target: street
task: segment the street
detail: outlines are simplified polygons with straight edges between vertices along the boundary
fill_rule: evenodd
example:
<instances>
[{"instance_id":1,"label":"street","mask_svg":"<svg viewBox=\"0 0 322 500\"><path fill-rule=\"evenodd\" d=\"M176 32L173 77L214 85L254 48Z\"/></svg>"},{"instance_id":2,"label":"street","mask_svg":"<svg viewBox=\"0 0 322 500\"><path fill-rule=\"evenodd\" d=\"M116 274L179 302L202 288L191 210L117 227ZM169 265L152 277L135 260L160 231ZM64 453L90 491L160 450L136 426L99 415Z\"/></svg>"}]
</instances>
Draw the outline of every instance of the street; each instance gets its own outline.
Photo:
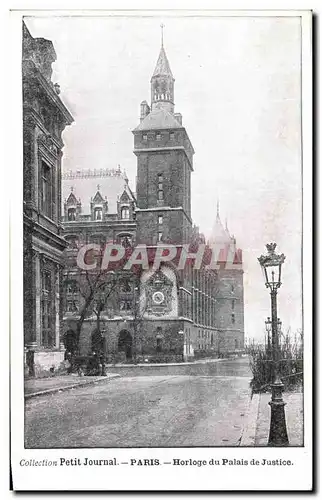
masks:
<instances>
[{"instance_id":1,"label":"street","mask_svg":"<svg viewBox=\"0 0 322 500\"><path fill-rule=\"evenodd\" d=\"M25 404L25 448L139 447L238 446L247 417L250 393L249 385L251 374L248 364L248 357L229 360L221 360L215 363L191 365L190 374L180 374L176 369L174 374L158 375L147 374L140 372L140 376L127 376L115 379L105 384L94 385L27 400Z\"/></svg>"}]
</instances>

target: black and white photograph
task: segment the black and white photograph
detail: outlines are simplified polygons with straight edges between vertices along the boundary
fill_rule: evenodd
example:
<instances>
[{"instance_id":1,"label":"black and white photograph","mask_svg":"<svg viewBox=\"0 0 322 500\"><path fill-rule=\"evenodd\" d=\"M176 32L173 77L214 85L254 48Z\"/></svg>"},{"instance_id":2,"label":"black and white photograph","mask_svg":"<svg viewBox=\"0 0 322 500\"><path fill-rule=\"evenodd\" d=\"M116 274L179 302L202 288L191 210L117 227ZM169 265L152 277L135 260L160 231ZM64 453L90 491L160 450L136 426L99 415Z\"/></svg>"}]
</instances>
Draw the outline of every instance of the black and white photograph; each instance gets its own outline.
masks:
<instances>
[{"instance_id":1,"label":"black and white photograph","mask_svg":"<svg viewBox=\"0 0 322 500\"><path fill-rule=\"evenodd\" d=\"M139 470L139 475L192 475L210 468L207 485L192 487L189 478L180 488L215 490L221 474L221 489L230 489L229 477L238 467L239 489L255 489L257 479L244 485L241 476L285 473L285 482L276 489L309 489L312 438L311 375L305 369L311 365L312 349L309 309L304 307L305 229L312 223L305 211L311 188L305 180L312 170L304 126L311 113L311 103L304 95L304 87L310 92L310 42L311 12L305 12L160 12L93 12L23 12L15 18L15 33L19 32L21 112L21 163L17 169L23 199L16 210L21 220L20 322L12 330L16 388L21 387L19 406L19 452L13 447L17 463L14 475L29 475L32 488L24 478L25 488L36 489L35 477L64 472L66 479L56 487L54 476L49 479L50 489L71 489L66 476L71 472L74 489L85 489L85 477L91 473L110 476L106 489L154 489L148 479L146 487L120 483ZM297 457L308 466L307 477L296 478ZM179 489L174 476L171 489ZM117 488L111 476L119 477ZM99 481L93 489L104 489ZM164 483L156 489L168 489Z\"/></svg>"}]
</instances>

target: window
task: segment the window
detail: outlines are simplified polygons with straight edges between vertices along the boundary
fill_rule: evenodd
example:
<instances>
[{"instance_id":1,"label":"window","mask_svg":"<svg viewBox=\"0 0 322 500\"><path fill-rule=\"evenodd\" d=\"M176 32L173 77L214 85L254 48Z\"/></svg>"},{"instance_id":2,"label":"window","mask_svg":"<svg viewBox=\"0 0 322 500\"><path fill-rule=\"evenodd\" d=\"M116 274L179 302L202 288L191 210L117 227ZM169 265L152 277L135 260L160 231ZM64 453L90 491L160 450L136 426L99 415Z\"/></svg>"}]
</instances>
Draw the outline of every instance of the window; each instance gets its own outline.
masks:
<instances>
[{"instance_id":1,"label":"window","mask_svg":"<svg viewBox=\"0 0 322 500\"><path fill-rule=\"evenodd\" d=\"M175 137L174 132L170 132L170 140L174 140Z\"/></svg>"},{"instance_id":2,"label":"window","mask_svg":"<svg viewBox=\"0 0 322 500\"><path fill-rule=\"evenodd\" d=\"M78 240L77 236L66 236L65 238L68 243L69 248L75 249L78 248Z\"/></svg>"},{"instance_id":3,"label":"window","mask_svg":"<svg viewBox=\"0 0 322 500\"><path fill-rule=\"evenodd\" d=\"M75 221L76 219L76 208L69 208L68 211L68 221Z\"/></svg>"},{"instance_id":4,"label":"window","mask_svg":"<svg viewBox=\"0 0 322 500\"><path fill-rule=\"evenodd\" d=\"M102 207L96 207L94 210L94 220L99 221L103 220L102 219Z\"/></svg>"},{"instance_id":5,"label":"window","mask_svg":"<svg viewBox=\"0 0 322 500\"><path fill-rule=\"evenodd\" d=\"M67 303L67 312L78 312L78 308L76 302L73 300L68 300Z\"/></svg>"},{"instance_id":6,"label":"window","mask_svg":"<svg viewBox=\"0 0 322 500\"><path fill-rule=\"evenodd\" d=\"M161 140L161 135L158 131L158 133L156 133L156 140L159 141Z\"/></svg>"},{"instance_id":7,"label":"window","mask_svg":"<svg viewBox=\"0 0 322 500\"><path fill-rule=\"evenodd\" d=\"M163 185L163 174L158 174L158 199L159 201L163 201L164 200Z\"/></svg>"},{"instance_id":8,"label":"window","mask_svg":"<svg viewBox=\"0 0 322 500\"><path fill-rule=\"evenodd\" d=\"M233 298L232 303L232 309L234 312L235 305L235 301Z\"/></svg>"},{"instance_id":9,"label":"window","mask_svg":"<svg viewBox=\"0 0 322 500\"><path fill-rule=\"evenodd\" d=\"M231 292L234 293L234 285L231 285Z\"/></svg>"},{"instance_id":10,"label":"window","mask_svg":"<svg viewBox=\"0 0 322 500\"><path fill-rule=\"evenodd\" d=\"M121 219L125 219L128 220L129 218L129 207L122 207L121 212Z\"/></svg>"},{"instance_id":11,"label":"window","mask_svg":"<svg viewBox=\"0 0 322 500\"><path fill-rule=\"evenodd\" d=\"M51 171L49 166L44 162L42 162L41 179L41 209L44 215L51 217L52 215L52 202L51 191L52 187L51 176Z\"/></svg>"},{"instance_id":12,"label":"window","mask_svg":"<svg viewBox=\"0 0 322 500\"><path fill-rule=\"evenodd\" d=\"M232 324L235 324L235 315L236 314L232 313L231 318Z\"/></svg>"},{"instance_id":13,"label":"window","mask_svg":"<svg viewBox=\"0 0 322 500\"><path fill-rule=\"evenodd\" d=\"M162 236L163 236L162 232L158 232L158 242L161 242L162 240Z\"/></svg>"},{"instance_id":14,"label":"window","mask_svg":"<svg viewBox=\"0 0 322 500\"><path fill-rule=\"evenodd\" d=\"M129 235L125 235L120 237L119 236L119 241L122 246L126 248L131 247L132 245L132 237Z\"/></svg>"},{"instance_id":15,"label":"window","mask_svg":"<svg viewBox=\"0 0 322 500\"><path fill-rule=\"evenodd\" d=\"M143 134L142 139L144 140L142 141L147 141L147 134Z\"/></svg>"},{"instance_id":16,"label":"window","mask_svg":"<svg viewBox=\"0 0 322 500\"><path fill-rule=\"evenodd\" d=\"M123 311L130 311L131 309L131 302L127 300L124 300L120 301L120 310Z\"/></svg>"},{"instance_id":17,"label":"window","mask_svg":"<svg viewBox=\"0 0 322 500\"><path fill-rule=\"evenodd\" d=\"M53 347L55 343L55 325L54 302L54 295L53 276L51 271L46 269L42 273L42 282L41 305L41 342L42 346L47 347Z\"/></svg>"},{"instance_id":18,"label":"window","mask_svg":"<svg viewBox=\"0 0 322 500\"><path fill-rule=\"evenodd\" d=\"M163 216L162 215L158 215L158 224L161 225L163 224Z\"/></svg>"},{"instance_id":19,"label":"window","mask_svg":"<svg viewBox=\"0 0 322 500\"><path fill-rule=\"evenodd\" d=\"M66 289L67 293L73 294L78 292L79 289L77 281L73 280L72 280L68 282L67 281Z\"/></svg>"},{"instance_id":20,"label":"window","mask_svg":"<svg viewBox=\"0 0 322 500\"><path fill-rule=\"evenodd\" d=\"M162 338L157 338L156 341L156 350L157 352L161 352L162 350Z\"/></svg>"}]
</instances>

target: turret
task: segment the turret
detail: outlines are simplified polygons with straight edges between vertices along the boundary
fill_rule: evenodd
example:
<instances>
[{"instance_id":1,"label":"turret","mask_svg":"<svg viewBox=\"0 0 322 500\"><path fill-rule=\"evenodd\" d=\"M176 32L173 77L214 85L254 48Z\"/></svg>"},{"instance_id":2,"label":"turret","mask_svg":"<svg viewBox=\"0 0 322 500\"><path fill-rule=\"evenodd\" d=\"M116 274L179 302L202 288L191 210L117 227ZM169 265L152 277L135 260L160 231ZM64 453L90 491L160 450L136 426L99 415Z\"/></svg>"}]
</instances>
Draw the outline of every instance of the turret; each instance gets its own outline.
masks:
<instances>
[{"instance_id":1,"label":"turret","mask_svg":"<svg viewBox=\"0 0 322 500\"><path fill-rule=\"evenodd\" d=\"M155 69L151 81L151 107L152 111L155 109L161 108L173 113L174 111L174 80L166 54L163 45L163 34L161 48Z\"/></svg>"}]
</instances>

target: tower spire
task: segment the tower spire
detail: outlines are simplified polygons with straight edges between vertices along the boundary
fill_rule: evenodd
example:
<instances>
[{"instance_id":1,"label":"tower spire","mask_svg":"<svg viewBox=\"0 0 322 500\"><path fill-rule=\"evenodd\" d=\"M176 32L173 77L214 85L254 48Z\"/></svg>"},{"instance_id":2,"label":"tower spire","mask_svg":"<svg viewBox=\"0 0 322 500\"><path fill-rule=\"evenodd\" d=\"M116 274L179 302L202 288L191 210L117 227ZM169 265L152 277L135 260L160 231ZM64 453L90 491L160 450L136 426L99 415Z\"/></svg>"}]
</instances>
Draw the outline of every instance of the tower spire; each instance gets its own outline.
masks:
<instances>
[{"instance_id":1,"label":"tower spire","mask_svg":"<svg viewBox=\"0 0 322 500\"><path fill-rule=\"evenodd\" d=\"M163 34L164 24L160 24L161 30L161 47L158 58L151 80L151 108L153 112L156 109L164 109L169 112L174 113L174 80L163 44Z\"/></svg>"},{"instance_id":2,"label":"tower spire","mask_svg":"<svg viewBox=\"0 0 322 500\"><path fill-rule=\"evenodd\" d=\"M165 26L162 22L160 26L161 28L161 48L163 48L163 30Z\"/></svg>"},{"instance_id":3,"label":"tower spire","mask_svg":"<svg viewBox=\"0 0 322 500\"><path fill-rule=\"evenodd\" d=\"M220 220L219 207L219 199L217 199L217 215L216 216L217 220Z\"/></svg>"}]
</instances>

